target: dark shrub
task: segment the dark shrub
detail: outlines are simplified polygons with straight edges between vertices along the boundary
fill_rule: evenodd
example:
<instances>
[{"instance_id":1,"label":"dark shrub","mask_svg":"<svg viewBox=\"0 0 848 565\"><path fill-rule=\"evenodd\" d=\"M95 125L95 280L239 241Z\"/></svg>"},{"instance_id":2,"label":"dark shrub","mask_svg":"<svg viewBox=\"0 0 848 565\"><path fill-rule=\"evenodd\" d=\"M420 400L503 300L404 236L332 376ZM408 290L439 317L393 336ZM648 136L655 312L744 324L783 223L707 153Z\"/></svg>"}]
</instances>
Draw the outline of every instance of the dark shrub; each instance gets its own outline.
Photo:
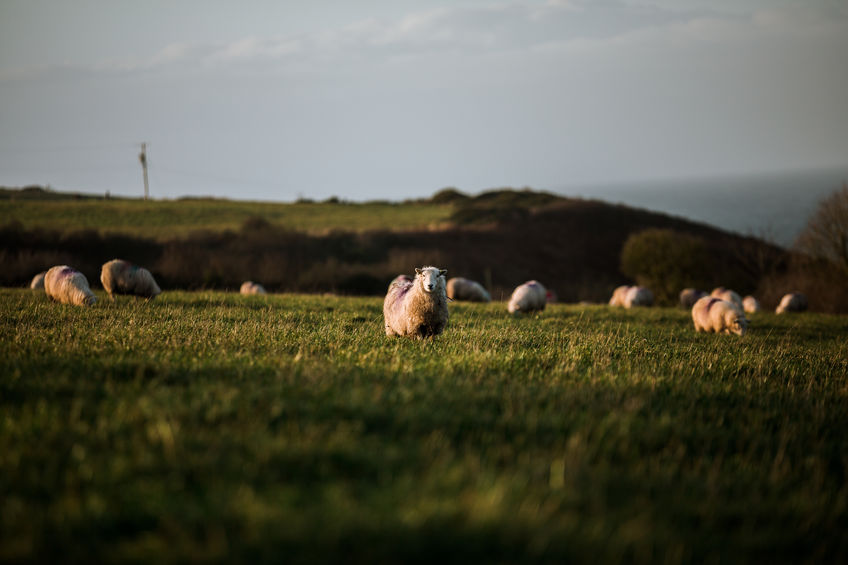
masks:
<instances>
[{"instance_id":1,"label":"dark shrub","mask_svg":"<svg viewBox=\"0 0 848 565\"><path fill-rule=\"evenodd\" d=\"M621 272L653 291L658 303L667 304L675 304L681 289L688 287L707 288L712 286L711 273L715 266L715 262L702 238L668 229L649 229L631 235L626 241L621 252Z\"/></svg>"}]
</instances>

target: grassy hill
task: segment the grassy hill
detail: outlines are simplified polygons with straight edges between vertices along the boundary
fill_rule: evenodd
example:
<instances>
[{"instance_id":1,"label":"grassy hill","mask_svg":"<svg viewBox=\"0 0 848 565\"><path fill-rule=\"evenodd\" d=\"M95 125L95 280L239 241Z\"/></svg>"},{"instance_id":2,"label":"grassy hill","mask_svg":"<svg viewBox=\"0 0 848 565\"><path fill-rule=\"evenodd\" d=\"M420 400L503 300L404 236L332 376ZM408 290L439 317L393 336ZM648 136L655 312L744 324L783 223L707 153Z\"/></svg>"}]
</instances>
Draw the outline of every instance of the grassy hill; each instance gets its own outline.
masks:
<instances>
[{"instance_id":1,"label":"grassy hill","mask_svg":"<svg viewBox=\"0 0 848 565\"><path fill-rule=\"evenodd\" d=\"M165 562L526 563L845 562L848 557L848 435L848 363L844 317L810 314L796 316L756 315L746 337L695 334L687 313L676 309L622 310L599 306L554 305L538 316L511 318L502 303L479 305L451 303L451 326L433 343L387 338L382 334L380 298L168 292L150 303L123 298L87 309L48 303L43 294L0 288L0 562Z\"/></svg>"},{"instance_id":2,"label":"grassy hill","mask_svg":"<svg viewBox=\"0 0 848 565\"><path fill-rule=\"evenodd\" d=\"M51 198L44 190L24 199L17 192L0 201L0 208L12 222L0 227L0 251L5 265L0 284L25 285L34 274L56 264L70 264L84 272L90 281L98 281L101 264L117 256L149 267L164 289L238 288L245 279L259 281L271 291L383 294L387 283L399 273L410 273L415 266L431 264L448 268L451 276L464 276L483 282L496 298L508 295L516 285L535 277L567 301L606 301L613 287L631 280L620 272L620 249L631 234L650 228L665 228L702 237L720 266L688 284L708 288L722 284L745 293L755 291L764 272L756 265L748 265L747 250L769 249L766 244L705 225L644 210L526 190L492 190L472 197L448 188L421 202L352 204L335 202L280 204L209 200L162 201Z\"/></svg>"},{"instance_id":3,"label":"grassy hill","mask_svg":"<svg viewBox=\"0 0 848 565\"><path fill-rule=\"evenodd\" d=\"M80 230L95 230L104 235L119 234L161 241L184 236L199 230L216 231L237 230L248 220L259 217L277 227L310 233L324 233L334 230L358 232L376 229L431 229L444 224L452 211L452 205L425 202L390 203L386 202L352 203L329 201L318 203L311 202L281 203L196 198L173 200L152 200L96 197L79 194L67 194L35 188L22 190L0 189L0 216L7 222L16 222L27 229L47 229L65 232Z\"/></svg>"}]
</instances>

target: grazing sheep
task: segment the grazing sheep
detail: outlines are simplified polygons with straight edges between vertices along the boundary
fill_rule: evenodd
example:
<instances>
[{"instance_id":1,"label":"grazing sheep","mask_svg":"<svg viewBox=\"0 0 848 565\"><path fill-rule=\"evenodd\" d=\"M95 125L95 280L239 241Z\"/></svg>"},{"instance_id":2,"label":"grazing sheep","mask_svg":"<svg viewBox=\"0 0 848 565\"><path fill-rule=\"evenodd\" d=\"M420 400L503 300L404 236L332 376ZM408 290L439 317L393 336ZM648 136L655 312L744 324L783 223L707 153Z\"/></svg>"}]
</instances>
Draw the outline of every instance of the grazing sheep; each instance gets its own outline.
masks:
<instances>
[{"instance_id":1,"label":"grazing sheep","mask_svg":"<svg viewBox=\"0 0 848 565\"><path fill-rule=\"evenodd\" d=\"M697 301L692 309L692 317L696 332L732 333L742 336L746 333L748 324L743 311L735 303L710 296L704 296Z\"/></svg>"},{"instance_id":2,"label":"grazing sheep","mask_svg":"<svg viewBox=\"0 0 848 565\"><path fill-rule=\"evenodd\" d=\"M799 292L792 292L783 296L775 312L779 314L790 312L802 312L808 309L808 304L807 297L803 294Z\"/></svg>"},{"instance_id":3,"label":"grazing sheep","mask_svg":"<svg viewBox=\"0 0 848 565\"><path fill-rule=\"evenodd\" d=\"M684 308L691 309L697 301L697 300L706 295L705 291L693 288L685 288L680 293L679 297L680 305Z\"/></svg>"},{"instance_id":4,"label":"grazing sheep","mask_svg":"<svg viewBox=\"0 0 848 565\"><path fill-rule=\"evenodd\" d=\"M477 302L490 302L491 298L490 294L480 283L461 277L454 277L447 281L446 287L446 291L448 298L455 300Z\"/></svg>"},{"instance_id":5,"label":"grazing sheep","mask_svg":"<svg viewBox=\"0 0 848 565\"><path fill-rule=\"evenodd\" d=\"M761 307L759 302L754 296L749 295L744 298L742 302L744 311L747 313L755 313L760 311Z\"/></svg>"},{"instance_id":6,"label":"grazing sheep","mask_svg":"<svg viewBox=\"0 0 848 565\"><path fill-rule=\"evenodd\" d=\"M741 308L743 308L743 304L742 299L740 295L734 291L721 286L714 288L709 296L719 298L726 301L733 302Z\"/></svg>"},{"instance_id":7,"label":"grazing sheep","mask_svg":"<svg viewBox=\"0 0 848 565\"><path fill-rule=\"evenodd\" d=\"M264 288L261 284L250 281L246 281L241 285L240 290L240 294L247 295L261 295L268 294Z\"/></svg>"},{"instance_id":8,"label":"grazing sheep","mask_svg":"<svg viewBox=\"0 0 848 565\"><path fill-rule=\"evenodd\" d=\"M47 271L42 271L34 276L30 284L30 289L37 290L44 289L44 279Z\"/></svg>"},{"instance_id":9,"label":"grazing sheep","mask_svg":"<svg viewBox=\"0 0 848 565\"><path fill-rule=\"evenodd\" d=\"M654 299L653 293L645 287L637 286L630 286L624 285L616 288L608 305L629 308L636 306L652 306Z\"/></svg>"},{"instance_id":10,"label":"grazing sheep","mask_svg":"<svg viewBox=\"0 0 848 565\"><path fill-rule=\"evenodd\" d=\"M508 311L512 314L545 310L547 293L544 286L536 280L530 280L515 288L508 303Z\"/></svg>"},{"instance_id":11,"label":"grazing sheep","mask_svg":"<svg viewBox=\"0 0 848 565\"><path fill-rule=\"evenodd\" d=\"M430 266L415 269L416 277L411 281L396 278L390 286L386 295L383 308L385 332L387 336L402 336L421 339L436 336L442 333L447 325L449 316L447 301L445 275L447 271Z\"/></svg>"},{"instance_id":12,"label":"grazing sheep","mask_svg":"<svg viewBox=\"0 0 848 565\"><path fill-rule=\"evenodd\" d=\"M161 290L152 275L147 269L139 267L121 259L114 259L102 265L100 280L110 299L114 300L114 294L120 294L135 295L151 299L160 294Z\"/></svg>"},{"instance_id":13,"label":"grazing sheep","mask_svg":"<svg viewBox=\"0 0 848 565\"><path fill-rule=\"evenodd\" d=\"M626 285L622 285L615 289L609 303L610 306L616 306L625 307L625 301L628 290L630 287Z\"/></svg>"},{"instance_id":14,"label":"grazing sheep","mask_svg":"<svg viewBox=\"0 0 848 565\"><path fill-rule=\"evenodd\" d=\"M61 303L84 306L90 306L96 302L96 298L90 288L86 277L80 272L66 265L51 267L46 273L44 279L45 292L50 299Z\"/></svg>"}]
</instances>

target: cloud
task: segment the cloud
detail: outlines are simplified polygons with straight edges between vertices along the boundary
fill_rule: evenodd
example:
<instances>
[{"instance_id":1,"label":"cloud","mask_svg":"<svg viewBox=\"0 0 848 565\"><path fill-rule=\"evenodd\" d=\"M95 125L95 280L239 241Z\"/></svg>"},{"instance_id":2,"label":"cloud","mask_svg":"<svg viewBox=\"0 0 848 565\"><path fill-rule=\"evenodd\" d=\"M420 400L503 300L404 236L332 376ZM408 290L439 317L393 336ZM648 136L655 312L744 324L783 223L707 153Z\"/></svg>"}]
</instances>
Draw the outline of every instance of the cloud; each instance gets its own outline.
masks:
<instances>
[{"instance_id":1,"label":"cloud","mask_svg":"<svg viewBox=\"0 0 848 565\"><path fill-rule=\"evenodd\" d=\"M804 34L810 37L827 36L845 32L848 9L826 2L772 5L756 2L767 7L718 11L690 2L686 9L675 3L655 0L550 0L542 4L519 2L477 6L453 6L413 12L396 19L368 18L333 29L298 36L248 37L221 43L172 43L145 58L100 61L87 66L54 65L37 69L19 69L5 72L0 78L9 79L51 74L69 76L75 73L148 73L172 69L216 71L230 69L280 70L309 68L319 72L355 62L377 65L397 58L454 56L467 58L483 54L548 52L567 50L579 53L605 49L619 49L632 44L749 41L763 35Z\"/></svg>"}]
</instances>

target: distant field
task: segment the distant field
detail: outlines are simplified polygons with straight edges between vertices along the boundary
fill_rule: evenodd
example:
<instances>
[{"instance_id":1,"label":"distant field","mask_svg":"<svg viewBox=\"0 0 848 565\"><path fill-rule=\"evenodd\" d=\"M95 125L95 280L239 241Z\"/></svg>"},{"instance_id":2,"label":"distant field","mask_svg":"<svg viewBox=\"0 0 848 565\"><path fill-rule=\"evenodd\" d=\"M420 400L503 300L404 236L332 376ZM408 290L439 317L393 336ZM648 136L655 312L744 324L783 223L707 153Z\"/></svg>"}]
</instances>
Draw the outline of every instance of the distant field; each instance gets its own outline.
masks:
<instances>
[{"instance_id":1,"label":"distant field","mask_svg":"<svg viewBox=\"0 0 848 565\"><path fill-rule=\"evenodd\" d=\"M91 310L54 304L29 291L4 289L0 291L0 561L287 562L580 562L623 563L740 562L846 562L848 554L848 364L844 316L757 314L746 337L694 334L687 313L677 309L613 310L603 306L554 305L538 317L509 318L502 303L483 305L452 304L450 328L432 343L386 338L381 331L381 299L283 295L244 297L235 294L167 292L153 302L102 300Z\"/></svg>"},{"instance_id":2,"label":"distant field","mask_svg":"<svg viewBox=\"0 0 848 565\"><path fill-rule=\"evenodd\" d=\"M452 211L451 206L425 203L369 203L359 204L337 203L268 203L228 200L194 199L185 200L81 199L0 199L0 217L3 223L18 221L26 228L38 227L62 231L92 229L105 233L119 233L161 239L184 235L195 230L237 230L249 218L259 216L274 224L296 230L314 233L337 229L356 231L375 229L404 229L436 227L444 223Z\"/></svg>"}]
</instances>

